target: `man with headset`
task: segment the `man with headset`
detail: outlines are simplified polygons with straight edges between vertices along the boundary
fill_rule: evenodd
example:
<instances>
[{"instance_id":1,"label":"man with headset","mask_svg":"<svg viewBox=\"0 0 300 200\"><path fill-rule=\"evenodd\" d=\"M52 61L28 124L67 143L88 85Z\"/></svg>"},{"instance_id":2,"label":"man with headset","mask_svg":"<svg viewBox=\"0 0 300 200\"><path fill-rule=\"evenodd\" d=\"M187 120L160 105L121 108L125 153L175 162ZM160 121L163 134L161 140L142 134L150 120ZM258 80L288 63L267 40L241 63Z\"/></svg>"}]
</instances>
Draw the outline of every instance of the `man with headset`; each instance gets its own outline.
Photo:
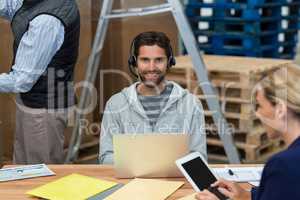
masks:
<instances>
[{"instance_id":1,"label":"man with headset","mask_svg":"<svg viewBox=\"0 0 300 200\"><path fill-rule=\"evenodd\" d=\"M204 117L203 109L201 104L194 95L183 89L179 85L174 82L165 80L165 76L170 67L175 64L175 60L169 38L163 32L143 32L135 37L131 46L130 56L128 61L131 72L138 77L139 81L124 89L110 98L106 105L101 127L99 163L104 164L113 164L113 149L112 138L114 134L130 133L134 134L151 133L186 133L190 134L189 146L191 151L199 151L206 159L206 141Z\"/></svg>"}]
</instances>

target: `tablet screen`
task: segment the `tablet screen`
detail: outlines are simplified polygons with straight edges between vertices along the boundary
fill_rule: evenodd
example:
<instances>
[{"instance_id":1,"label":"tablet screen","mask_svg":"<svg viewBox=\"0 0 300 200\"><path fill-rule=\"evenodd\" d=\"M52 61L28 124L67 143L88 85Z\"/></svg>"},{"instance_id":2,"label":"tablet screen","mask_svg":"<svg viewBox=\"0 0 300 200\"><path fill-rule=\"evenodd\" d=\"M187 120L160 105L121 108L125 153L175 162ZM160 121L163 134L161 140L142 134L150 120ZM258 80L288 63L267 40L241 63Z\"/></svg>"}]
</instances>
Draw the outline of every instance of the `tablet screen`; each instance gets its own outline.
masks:
<instances>
[{"instance_id":1,"label":"tablet screen","mask_svg":"<svg viewBox=\"0 0 300 200\"><path fill-rule=\"evenodd\" d=\"M201 159L200 157L197 157L187 162L182 164L182 166L189 175L190 177L197 186L201 191L205 189L207 189L211 192L215 194L218 198L222 200L226 200L227 198L216 189L218 188L212 188L211 185L213 183L217 181L217 180L213 174L207 166Z\"/></svg>"},{"instance_id":2,"label":"tablet screen","mask_svg":"<svg viewBox=\"0 0 300 200\"><path fill-rule=\"evenodd\" d=\"M209 188L211 184L215 182L217 180L206 165L207 164L203 163L200 157L198 157L194 159L182 164L183 167L193 181L198 187L201 191L202 190Z\"/></svg>"}]
</instances>

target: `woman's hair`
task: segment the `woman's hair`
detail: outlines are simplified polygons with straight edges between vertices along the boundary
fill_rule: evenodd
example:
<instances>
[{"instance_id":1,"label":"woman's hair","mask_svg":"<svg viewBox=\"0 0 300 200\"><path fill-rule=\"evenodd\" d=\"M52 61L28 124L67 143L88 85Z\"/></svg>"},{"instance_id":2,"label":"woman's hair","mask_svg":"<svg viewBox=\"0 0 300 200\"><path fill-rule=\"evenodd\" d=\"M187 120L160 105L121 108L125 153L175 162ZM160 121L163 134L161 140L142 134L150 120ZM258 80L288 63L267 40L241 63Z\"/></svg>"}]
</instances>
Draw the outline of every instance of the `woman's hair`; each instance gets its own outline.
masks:
<instances>
[{"instance_id":1,"label":"woman's hair","mask_svg":"<svg viewBox=\"0 0 300 200\"><path fill-rule=\"evenodd\" d=\"M259 83L262 87L266 98L274 105L279 101L277 100L283 101L287 106L290 111L300 118L300 66L293 64L289 64L289 65L272 70L263 75L263 77Z\"/></svg>"}]
</instances>

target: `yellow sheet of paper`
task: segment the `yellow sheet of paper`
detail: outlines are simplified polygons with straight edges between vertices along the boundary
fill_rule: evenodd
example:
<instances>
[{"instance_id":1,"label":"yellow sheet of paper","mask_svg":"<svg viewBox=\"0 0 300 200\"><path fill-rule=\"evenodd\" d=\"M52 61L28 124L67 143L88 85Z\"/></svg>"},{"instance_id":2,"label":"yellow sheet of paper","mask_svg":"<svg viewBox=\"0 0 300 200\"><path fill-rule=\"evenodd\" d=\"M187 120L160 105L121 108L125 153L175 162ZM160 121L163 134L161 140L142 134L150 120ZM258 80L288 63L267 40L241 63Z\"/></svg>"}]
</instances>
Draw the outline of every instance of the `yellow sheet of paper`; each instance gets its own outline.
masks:
<instances>
[{"instance_id":1,"label":"yellow sheet of paper","mask_svg":"<svg viewBox=\"0 0 300 200\"><path fill-rule=\"evenodd\" d=\"M179 199L177 200L196 200L195 195L198 193L194 193L192 194Z\"/></svg>"},{"instance_id":2,"label":"yellow sheet of paper","mask_svg":"<svg viewBox=\"0 0 300 200\"><path fill-rule=\"evenodd\" d=\"M161 180L145 179L134 179L119 190L114 193L105 199L106 200L164 200L178 189L184 184L184 182L166 181Z\"/></svg>"},{"instance_id":3,"label":"yellow sheet of paper","mask_svg":"<svg viewBox=\"0 0 300 200\"><path fill-rule=\"evenodd\" d=\"M105 181L94 178L81 175L77 174L72 174L62 178L44 185L30 191L25 194L27 194L46 199L57 200L81 200L86 199L94 195L104 191L116 185L117 183Z\"/></svg>"}]
</instances>

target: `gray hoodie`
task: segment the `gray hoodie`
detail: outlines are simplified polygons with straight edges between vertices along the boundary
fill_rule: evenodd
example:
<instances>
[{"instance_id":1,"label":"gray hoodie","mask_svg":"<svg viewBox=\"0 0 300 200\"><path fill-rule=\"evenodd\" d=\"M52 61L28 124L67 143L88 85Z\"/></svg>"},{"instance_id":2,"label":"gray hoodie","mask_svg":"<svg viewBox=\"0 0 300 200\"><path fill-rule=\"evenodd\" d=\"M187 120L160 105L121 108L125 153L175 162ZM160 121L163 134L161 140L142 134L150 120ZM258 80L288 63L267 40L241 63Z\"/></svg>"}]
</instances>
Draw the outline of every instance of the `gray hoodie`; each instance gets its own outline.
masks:
<instances>
[{"instance_id":1,"label":"gray hoodie","mask_svg":"<svg viewBox=\"0 0 300 200\"><path fill-rule=\"evenodd\" d=\"M107 103L104 114L101 127L100 144L100 149L99 162L102 164L113 164L113 143L112 139L114 134L139 134L156 132L154 133L185 133L190 134L189 147L191 152L198 151L205 158L207 158L204 113L201 103L195 96L182 88L176 83L171 81L167 81L167 84L173 84L173 88L167 103L161 112L155 125L156 126L150 126L148 118L143 107L138 99L138 95L136 89L138 82L133 84L127 88L125 88L120 92L112 96Z\"/></svg>"}]
</instances>

